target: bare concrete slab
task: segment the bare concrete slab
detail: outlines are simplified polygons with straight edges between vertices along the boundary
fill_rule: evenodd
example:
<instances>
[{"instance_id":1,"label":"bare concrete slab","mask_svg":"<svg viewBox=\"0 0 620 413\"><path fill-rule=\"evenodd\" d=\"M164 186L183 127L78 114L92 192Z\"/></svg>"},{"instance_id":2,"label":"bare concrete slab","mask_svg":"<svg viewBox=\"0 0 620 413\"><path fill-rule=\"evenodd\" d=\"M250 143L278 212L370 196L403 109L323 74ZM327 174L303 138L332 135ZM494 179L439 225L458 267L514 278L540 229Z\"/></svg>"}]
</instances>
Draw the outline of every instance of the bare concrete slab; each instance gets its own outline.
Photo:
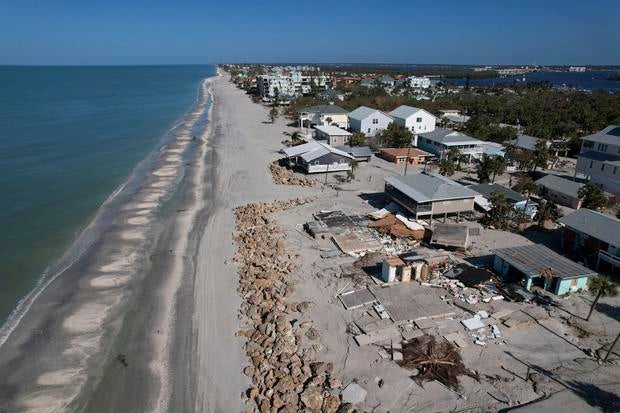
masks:
<instances>
[{"instance_id":1,"label":"bare concrete slab","mask_svg":"<svg viewBox=\"0 0 620 413\"><path fill-rule=\"evenodd\" d=\"M415 283L402 283L386 287L370 287L371 291L384 306L389 313L394 322L413 321L424 319L444 318L455 314L451 307L442 301L433 289L423 287Z\"/></svg>"},{"instance_id":2,"label":"bare concrete slab","mask_svg":"<svg viewBox=\"0 0 620 413\"><path fill-rule=\"evenodd\" d=\"M351 291L341 294L338 296L344 306L348 310L358 308L376 301L375 296L367 289L360 289L362 290Z\"/></svg>"}]
</instances>

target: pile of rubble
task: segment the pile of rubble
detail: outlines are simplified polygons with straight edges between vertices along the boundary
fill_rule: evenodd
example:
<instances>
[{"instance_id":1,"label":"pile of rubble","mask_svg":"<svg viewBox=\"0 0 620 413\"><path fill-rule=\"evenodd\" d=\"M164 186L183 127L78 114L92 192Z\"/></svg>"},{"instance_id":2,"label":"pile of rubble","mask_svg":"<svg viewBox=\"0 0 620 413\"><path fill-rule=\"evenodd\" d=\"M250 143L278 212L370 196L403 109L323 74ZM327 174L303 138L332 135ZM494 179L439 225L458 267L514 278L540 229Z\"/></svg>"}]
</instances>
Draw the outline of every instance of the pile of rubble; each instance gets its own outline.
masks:
<instances>
[{"instance_id":1,"label":"pile of rubble","mask_svg":"<svg viewBox=\"0 0 620 413\"><path fill-rule=\"evenodd\" d=\"M316 181L308 177L295 174L293 171L281 165L280 161L276 160L270 164L270 169L274 183L281 185L295 185L309 187L316 185Z\"/></svg>"},{"instance_id":2,"label":"pile of rubble","mask_svg":"<svg viewBox=\"0 0 620 413\"><path fill-rule=\"evenodd\" d=\"M276 412L320 411L325 412L348 411L352 407L340 401L340 381L333 376L333 363L312 361L311 348L303 345L304 335L311 340L318 338L307 329L309 323L300 321L301 315L291 319L286 315L293 313L303 313L309 306L308 302L294 303L286 301L293 290L293 281L288 277L296 267L292 256L286 253L283 239L285 235L270 216L274 213L295 207L313 201L309 199L296 199L283 202L250 204L236 209L236 229L234 237L238 247L234 260L240 264L240 283L238 291L243 300L240 312L241 328L236 335L248 338L244 348L251 363L243 371L252 380L252 386L247 392L251 412Z\"/></svg>"},{"instance_id":3,"label":"pile of rubble","mask_svg":"<svg viewBox=\"0 0 620 413\"><path fill-rule=\"evenodd\" d=\"M421 225L411 228L393 214L387 214L382 218L369 224L368 227L373 228L383 235L390 235L395 238L408 237L418 240L424 239L426 230Z\"/></svg>"}]
</instances>

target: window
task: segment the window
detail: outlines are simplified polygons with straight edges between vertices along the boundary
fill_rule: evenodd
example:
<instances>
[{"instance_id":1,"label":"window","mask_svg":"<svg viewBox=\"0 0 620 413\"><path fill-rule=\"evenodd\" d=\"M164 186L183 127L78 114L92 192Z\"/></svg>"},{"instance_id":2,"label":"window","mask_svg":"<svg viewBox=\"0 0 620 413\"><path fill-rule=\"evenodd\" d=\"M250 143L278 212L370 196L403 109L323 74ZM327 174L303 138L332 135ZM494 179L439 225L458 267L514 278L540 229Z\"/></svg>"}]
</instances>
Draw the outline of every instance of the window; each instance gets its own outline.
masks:
<instances>
[{"instance_id":1,"label":"window","mask_svg":"<svg viewBox=\"0 0 620 413\"><path fill-rule=\"evenodd\" d=\"M613 174L616 175L617 169L617 167L614 167L613 170Z\"/></svg>"},{"instance_id":2,"label":"window","mask_svg":"<svg viewBox=\"0 0 620 413\"><path fill-rule=\"evenodd\" d=\"M371 128L368 128L367 133L370 133L371 132Z\"/></svg>"},{"instance_id":3,"label":"window","mask_svg":"<svg viewBox=\"0 0 620 413\"><path fill-rule=\"evenodd\" d=\"M605 165L603 162L601 165L601 171L604 171L605 167Z\"/></svg>"},{"instance_id":4,"label":"window","mask_svg":"<svg viewBox=\"0 0 620 413\"><path fill-rule=\"evenodd\" d=\"M374 124L378 124L378 119L373 119L372 122Z\"/></svg>"},{"instance_id":5,"label":"window","mask_svg":"<svg viewBox=\"0 0 620 413\"><path fill-rule=\"evenodd\" d=\"M417 123L421 123L422 121L422 117L417 117L416 120Z\"/></svg>"},{"instance_id":6,"label":"window","mask_svg":"<svg viewBox=\"0 0 620 413\"><path fill-rule=\"evenodd\" d=\"M608 146L609 145L605 144L599 143L597 147L597 150L603 152L607 152Z\"/></svg>"},{"instance_id":7,"label":"window","mask_svg":"<svg viewBox=\"0 0 620 413\"><path fill-rule=\"evenodd\" d=\"M590 161L589 169L590 167L590 170L593 166L593 161Z\"/></svg>"}]
</instances>

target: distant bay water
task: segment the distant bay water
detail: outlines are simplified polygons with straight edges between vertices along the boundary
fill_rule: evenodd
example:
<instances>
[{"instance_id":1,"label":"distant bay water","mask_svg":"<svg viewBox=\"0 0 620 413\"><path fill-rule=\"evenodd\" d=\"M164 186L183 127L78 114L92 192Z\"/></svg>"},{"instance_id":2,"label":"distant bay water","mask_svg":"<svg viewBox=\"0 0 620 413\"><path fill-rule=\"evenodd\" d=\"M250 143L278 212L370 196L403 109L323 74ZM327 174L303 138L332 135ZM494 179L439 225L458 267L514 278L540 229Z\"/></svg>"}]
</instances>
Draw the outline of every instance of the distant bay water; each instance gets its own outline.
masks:
<instances>
[{"instance_id":1,"label":"distant bay water","mask_svg":"<svg viewBox=\"0 0 620 413\"><path fill-rule=\"evenodd\" d=\"M18 303L35 285L48 266L65 251L79 232L86 226L109 195L125 181L136 165L158 146L166 134L192 105L196 98L200 81L215 74L215 67L211 65L190 66L26 67L0 66L0 325Z\"/></svg>"},{"instance_id":2,"label":"distant bay water","mask_svg":"<svg viewBox=\"0 0 620 413\"><path fill-rule=\"evenodd\" d=\"M610 92L620 91L620 81L615 81L607 80L607 78L614 75L618 75L618 71L588 71L586 72L536 72L518 76L497 77L482 79L470 79L470 85L487 87L502 84L524 84L524 82L548 82L555 87L573 87L580 90L594 91L599 90L612 91ZM447 83L457 85L465 85L465 79L443 79Z\"/></svg>"}]
</instances>

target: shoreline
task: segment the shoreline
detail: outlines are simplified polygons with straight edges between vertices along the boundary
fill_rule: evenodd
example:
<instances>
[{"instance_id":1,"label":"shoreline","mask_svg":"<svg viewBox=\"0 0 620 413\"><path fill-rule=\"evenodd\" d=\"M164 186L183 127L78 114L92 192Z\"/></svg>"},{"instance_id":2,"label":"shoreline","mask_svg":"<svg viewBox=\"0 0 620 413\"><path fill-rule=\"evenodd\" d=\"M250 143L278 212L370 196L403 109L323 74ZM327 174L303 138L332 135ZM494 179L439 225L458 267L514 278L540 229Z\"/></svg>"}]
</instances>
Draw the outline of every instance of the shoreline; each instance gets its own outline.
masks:
<instances>
[{"instance_id":1,"label":"shoreline","mask_svg":"<svg viewBox=\"0 0 620 413\"><path fill-rule=\"evenodd\" d=\"M36 410L81 410L97 387L104 374L96 373L117 362L111 353L126 314L132 311L133 301L153 269L149 258L156 245L152 242L164 233L164 222L175 218L173 212L165 210L180 202L174 199L181 197L177 188L187 175L188 161L197 158L191 149L198 145L191 137L194 127L205 116L209 98L207 91L210 77L201 82L198 97L186 114L175 126L172 137L162 142L136 169L144 168L145 180L135 188L127 188L130 178L108 198L104 205L118 203L112 224L61 273L46 280L41 289L32 294L29 306L5 341L0 359L0 368L6 380L0 387L1 408ZM104 208L97 213L96 217L76 240L77 245L97 223L97 218L109 212ZM154 169L147 168L152 161Z\"/></svg>"}]
</instances>

